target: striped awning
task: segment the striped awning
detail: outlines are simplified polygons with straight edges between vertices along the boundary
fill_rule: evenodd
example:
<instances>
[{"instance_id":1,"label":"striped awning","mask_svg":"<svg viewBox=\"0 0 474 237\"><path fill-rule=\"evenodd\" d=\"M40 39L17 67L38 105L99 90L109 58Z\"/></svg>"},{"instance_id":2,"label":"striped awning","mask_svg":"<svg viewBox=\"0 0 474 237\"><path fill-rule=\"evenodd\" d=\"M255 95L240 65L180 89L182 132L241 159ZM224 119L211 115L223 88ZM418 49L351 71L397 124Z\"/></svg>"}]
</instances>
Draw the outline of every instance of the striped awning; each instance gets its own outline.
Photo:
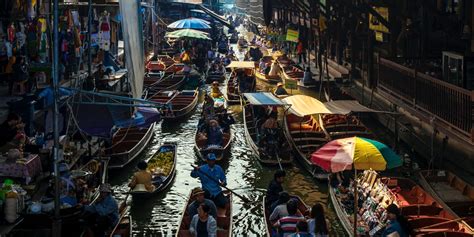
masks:
<instances>
[{"instance_id":1,"label":"striped awning","mask_svg":"<svg viewBox=\"0 0 474 237\"><path fill-rule=\"evenodd\" d=\"M286 104L272 94L268 92L261 92L259 93L245 93L243 94L250 104L255 105L275 106L282 106L286 105Z\"/></svg>"}]
</instances>

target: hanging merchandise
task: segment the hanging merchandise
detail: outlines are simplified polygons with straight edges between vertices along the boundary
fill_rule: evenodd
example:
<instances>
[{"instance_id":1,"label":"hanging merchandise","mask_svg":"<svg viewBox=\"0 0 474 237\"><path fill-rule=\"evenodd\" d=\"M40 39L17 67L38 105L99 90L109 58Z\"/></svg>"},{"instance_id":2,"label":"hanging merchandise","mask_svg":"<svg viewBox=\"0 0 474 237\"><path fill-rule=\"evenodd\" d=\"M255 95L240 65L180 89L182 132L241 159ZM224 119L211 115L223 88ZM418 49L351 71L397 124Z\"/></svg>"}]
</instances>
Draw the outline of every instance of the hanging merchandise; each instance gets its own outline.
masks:
<instances>
[{"instance_id":1,"label":"hanging merchandise","mask_svg":"<svg viewBox=\"0 0 474 237\"><path fill-rule=\"evenodd\" d=\"M101 20L100 18L99 33L99 47L105 51L109 51L110 47L110 29L109 14L106 10L102 15Z\"/></svg>"},{"instance_id":2,"label":"hanging merchandise","mask_svg":"<svg viewBox=\"0 0 474 237\"><path fill-rule=\"evenodd\" d=\"M37 0L29 0L28 3L28 18L30 19L34 19L36 16L36 10L37 4Z\"/></svg>"},{"instance_id":3,"label":"hanging merchandise","mask_svg":"<svg viewBox=\"0 0 474 237\"><path fill-rule=\"evenodd\" d=\"M7 31L7 33L8 41L12 43L14 42L15 38L15 27L13 21L8 28Z\"/></svg>"},{"instance_id":4,"label":"hanging merchandise","mask_svg":"<svg viewBox=\"0 0 474 237\"><path fill-rule=\"evenodd\" d=\"M25 31L25 27L23 23L19 23L20 25L20 32L19 30L16 34L17 47L20 48L21 48L25 45L26 41L26 34L24 33Z\"/></svg>"},{"instance_id":5,"label":"hanging merchandise","mask_svg":"<svg viewBox=\"0 0 474 237\"><path fill-rule=\"evenodd\" d=\"M38 21L38 28L40 29L41 33L43 33L47 31L47 27L46 20L45 18L39 18Z\"/></svg>"}]
</instances>

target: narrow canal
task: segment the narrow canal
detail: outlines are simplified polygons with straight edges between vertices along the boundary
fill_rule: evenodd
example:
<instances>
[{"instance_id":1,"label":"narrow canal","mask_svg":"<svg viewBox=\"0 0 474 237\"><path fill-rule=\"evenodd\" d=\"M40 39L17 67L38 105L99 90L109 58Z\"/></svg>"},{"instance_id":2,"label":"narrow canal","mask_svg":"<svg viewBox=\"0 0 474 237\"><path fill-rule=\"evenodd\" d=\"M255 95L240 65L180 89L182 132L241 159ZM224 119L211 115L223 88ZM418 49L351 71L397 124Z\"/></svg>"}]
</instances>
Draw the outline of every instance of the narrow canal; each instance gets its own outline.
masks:
<instances>
[{"instance_id":1,"label":"narrow canal","mask_svg":"<svg viewBox=\"0 0 474 237\"><path fill-rule=\"evenodd\" d=\"M148 200L137 202L132 201L130 210L133 219L135 236L168 236L172 230L173 236L178 227L179 221L191 189L200 185L199 181L190 177L190 173L192 169L191 164L196 164L199 160L193 149L195 129L199 119L200 105L192 116L183 122L172 124L163 123L156 127L154 138L148 149L143 155L141 159L154 154L162 141L175 141L179 143L178 154L177 174L173 184L164 194L153 197ZM234 137L230 154L228 161L222 164L227 176L229 187L251 200L259 200L249 206L235 196L233 200L233 212L234 236L264 236L265 228L261 203L268 184L276 168L262 167L246 144L244 129L240 108L236 107L231 107L237 122L232 127ZM297 165L289 168L285 187L290 193L300 195L310 207L316 202L330 203L327 197L327 184L318 184L309 177L306 172ZM114 186L115 194L119 199L123 199L128 189L127 184L135 169L135 162L119 172L111 173L109 182ZM334 233L342 233L336 217L332 210L328 207L328 216Z\"/></svg>"}]
</instances>

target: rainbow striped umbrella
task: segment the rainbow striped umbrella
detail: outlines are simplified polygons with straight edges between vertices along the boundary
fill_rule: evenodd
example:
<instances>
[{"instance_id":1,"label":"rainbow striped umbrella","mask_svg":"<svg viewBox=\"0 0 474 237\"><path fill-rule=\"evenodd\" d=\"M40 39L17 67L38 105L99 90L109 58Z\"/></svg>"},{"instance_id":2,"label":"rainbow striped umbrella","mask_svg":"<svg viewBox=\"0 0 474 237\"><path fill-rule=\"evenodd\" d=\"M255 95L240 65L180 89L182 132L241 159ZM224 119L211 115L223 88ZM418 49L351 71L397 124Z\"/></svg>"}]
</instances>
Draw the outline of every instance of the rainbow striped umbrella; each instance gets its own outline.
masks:
<instances>
[{"instance_id":1,"label":"rainbow striped umbrella","mask_svg":"<svg viewBox=\"0 0 474 237\"><path fill-rule=\"evenodd\" d=\"M357 170L366 170L371 169L379 171L398 167L402 165L402 160L397 154L386 145L377 141L365 138L355 137L350 137L348 138L339 139L329 142L311 155L311 159L312 163L317 165L329 172L339 172L345 170L349 170L353 167Z\"/></svg>"}]
</instances>

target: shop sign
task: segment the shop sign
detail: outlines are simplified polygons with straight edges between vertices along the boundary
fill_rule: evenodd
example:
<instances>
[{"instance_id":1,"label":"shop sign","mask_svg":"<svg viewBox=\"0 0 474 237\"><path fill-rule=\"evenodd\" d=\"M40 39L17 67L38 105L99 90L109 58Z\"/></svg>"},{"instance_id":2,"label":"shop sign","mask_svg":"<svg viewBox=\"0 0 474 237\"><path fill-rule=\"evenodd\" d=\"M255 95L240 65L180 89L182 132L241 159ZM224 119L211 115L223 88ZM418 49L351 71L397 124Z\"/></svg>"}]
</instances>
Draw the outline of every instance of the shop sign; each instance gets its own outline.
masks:
<instances>
[{"instance_id":1,"label":"shop sign","mask_svg":"<svg viewBox=\"0 0 474 237\"><path fill-rule=\"evenodd\" d=\"M299 32L296 30L289 29L287 30L286 41L297 42L298 42L299 36Z\"/></svg>"},{"instance_id":2,"label":"shop sign","mask_svg":"<svg viewBox=\"0 0 474 237\"><path fill-rule=\"evenodd\" d=\"M381 23L374 15L370 14L369 15L369 29L376 31L387 33L390 33L388 28ZM373 7L373 9L387 21L389 20L389 13L388 8L384 7Z\"/></svg>"}]
</instances>

